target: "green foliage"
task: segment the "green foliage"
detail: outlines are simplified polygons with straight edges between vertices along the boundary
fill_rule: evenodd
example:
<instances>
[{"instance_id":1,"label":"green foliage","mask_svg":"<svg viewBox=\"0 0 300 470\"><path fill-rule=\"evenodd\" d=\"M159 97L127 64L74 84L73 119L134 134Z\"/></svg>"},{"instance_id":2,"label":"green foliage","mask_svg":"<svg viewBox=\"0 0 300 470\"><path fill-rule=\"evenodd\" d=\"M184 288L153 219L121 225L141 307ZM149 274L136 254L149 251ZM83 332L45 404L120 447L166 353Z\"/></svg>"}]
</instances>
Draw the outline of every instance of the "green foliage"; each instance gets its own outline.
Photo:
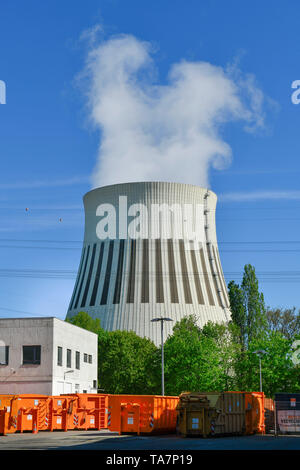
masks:
<instances>
[{"instance_id":1,"label":"green foliage","mask_svg":"<svg viewBox=\"0 0 300 470\"><path fill-rule=\"evenodd\" d=\"M217 391L226 389L230 387L232 382L233 362L236 347L240 346L233 345L230 340L231 332L226 326L209 323L201 330L197 325L197 320L195 316L191 316L183 319L175 325L173 333L167 340L165 344L165 370L166 394L177 395L183 391L209 391Z\"/></svg>"},{"instance_id":2,"label":"green foliage","mask_svg":"<svg viewBox=\"0 0 300 470\"><path fill-rule=\"evenodd\" d=\"M249 264L245 265L243 278L241 286L243 292L244 298L244 304L246 315L246 326L247 342L248 344L254 339L260 336L266 325L265 318L265 307L263 294L259 292L258 285L258 281L256 276L254 267Z\"/></svg>"},{"instance_id":3,"label":"green foliage","mask_svg":"<svg viewBox=\"0 0 300 470\"><path fill-rule=\"evenodd\" d=\"M296 308L294 307L291 309L278 309L280 308L272 309L269 308L266 312L266 316L267 328L270 331L277 331L281 333L285 338L290 339L300 334L300 311L296 312Z\"/></svg>"},{"instance_id":4,"label":"green foliage","mask_svg":"<svg viewBox=\"0 0 300 470\"><path fill-rule=\"evenodd\" d=\"M259 292L254 270L249 266L244 268L246 273L241 288L232 281L229 286L232 314L232 321L227 324L216 324L209 322L200 329L195 316L186 317L175 324L172 335L169 336L164 345L165 361L165 390L167 395L177 395L184 391L259 390L259 360L254 351L262 349L267 352L262 357L262 373L263 389L266 395L271 397L277 392L300 392L300 365L296 366L292 361L292 342L299 337L299 315L294 310L265 310L263 296ZM84 312L80 312L67 322L95 332L98 336L98 366L99 388L108 393L131 394L161 394L161 349L156 347L149 339L139 337L134 332L120 331L107 332L101 328L99 319L94 319Z\"/></svg>"},{"instance_id":5,"label":"green foliage","mask_svg":"<svg viewBox=\"0 0 300 470\"><path fill-rule=\"evenodd\" d=\"M93 319L85 312L80 312L67 321L73 324L98 334L98 387L107 393L126 394L156 394L160 393L160 359L159 352L155 345L148 339L140 337L133 332L121 331L108 332L101 328L99 319Z\"/></svg>"},{"instance_id":6,"label":"green foliage","mask_svg":"<svg viewBox=\"0 0 300 470\"><path fill-rule=\"evenodd\" d=\"M106 342L101 342L99 353L99 379L100 387L108 393L125 394L160 394L160 358L157 349L153 343L148 339L140 337L133 332L121 331L108 332Z\"/></svg>"},{"instance_id":7,"label":"green foliage","mask_svg":"<svg viewBox=\"0 0 300 470\"><path fill-rule=\"evenodd\" d=\"M263 389L267 397L272 397L277 392L296 392L300 390L300 371L299 366L295 366L291 359L291 341L286 338L279 332L267 332L264 336L251 342L248 349L236 364L236 371L239 388L252 391L259 390L260 385L259 372L259 357L253 352L261 349L267 352L262 356L261 360L262 368L262 379Z\"/></svg>"},{"instance_id":8,"label":"green foliage","mask_svg":"<svg viewBox=\"0 0 300 470\"><path fill-rule=\"evenodd\" d=\"M240 342L244 350L247 349L252 340L262 335L267 325L266 318L266 312L263 294L259 292L258 283L254 267L249 264L244 267L243 281L242 279L241 287L232 280L228 285L228 289L233 323L238 326L240 333Z\"/></svg>"},{"instance_id":9,"label":"green foliage","mask_svg":"<svg viewBox=\"0 0 300 470\"><path fill-rule=\"evenodd\" d=\"M88 314L86 312L80 311L82 312L79 312L74 316L70 318L67 318L66 321L80 327L95 333L99 334L101 329L100 322L99 318L94 319Z\"/></svg>"},{"instance_id":10,"label":"green foliage","mask_svg":"<svg viewBox=\"0 0 300 470\"><path fill-rule=\"evenodd\" d=\"M241 345L245 348L246 340L246 310L244 304L244 297L243 290L234 281L230 281L228 285L228 293L230 302L231 310L231 315L232 321L239 329L239 340Z\"/></svg>"}]
</instances>

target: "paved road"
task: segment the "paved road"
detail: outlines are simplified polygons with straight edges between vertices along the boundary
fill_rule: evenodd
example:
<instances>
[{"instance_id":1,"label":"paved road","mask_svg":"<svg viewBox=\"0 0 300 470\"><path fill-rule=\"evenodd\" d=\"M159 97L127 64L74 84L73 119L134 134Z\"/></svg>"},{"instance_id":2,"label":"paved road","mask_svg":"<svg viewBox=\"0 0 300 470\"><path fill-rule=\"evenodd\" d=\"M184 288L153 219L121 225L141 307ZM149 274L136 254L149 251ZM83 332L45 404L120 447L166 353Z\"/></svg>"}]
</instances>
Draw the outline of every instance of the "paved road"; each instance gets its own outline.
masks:
<instances>
[{"instance_id":1,"label":"paved road","mask_svg":"<svg viewBox=\"0 0 300 470\"><path fill-rule=\"evenodd\" d=\"M170 450L174 451L179 450L300 450L300 436L283 436L275 437L271 435L263 436L259 435L249 436L227 437L206 439L196 438L180 438L175 435L153 436L147 436L124 435L120 436L105 430L100 431L89 431L49 432L40 432L34 435L32 433L16 434L12 434L5 436L0 436L0 450L109 450L113 451L120 450Z\"/></svg>"}]
</instances>

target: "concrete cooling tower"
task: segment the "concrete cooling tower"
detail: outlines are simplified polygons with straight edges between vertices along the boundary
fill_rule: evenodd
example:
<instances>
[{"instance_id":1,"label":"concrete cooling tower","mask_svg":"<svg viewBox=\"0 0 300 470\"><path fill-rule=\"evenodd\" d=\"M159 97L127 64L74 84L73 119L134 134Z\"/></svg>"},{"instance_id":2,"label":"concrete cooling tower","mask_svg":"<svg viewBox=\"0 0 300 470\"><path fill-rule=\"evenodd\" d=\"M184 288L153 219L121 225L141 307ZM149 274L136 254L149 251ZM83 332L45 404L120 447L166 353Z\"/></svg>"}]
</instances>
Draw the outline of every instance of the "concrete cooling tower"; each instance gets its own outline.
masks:
<instances>
[{"instance_id":1,"label":"concrete cooling tower","mask_svg":"<svg viewBox=\"0 0 300 470\"><path fill-rule=\"evenodd\" d=\"M158 346L161 341L159 324L150 320L162 316L171 318L173 322L167 321L164 326L164 340L171 332L176 322L189 315L195 314L201 327L208 321L222 323L230 320L229 302L218 250L215 224L216 194L204 188L186 184L158 182L139 182L106 186L92 190L84 196L85 218L85 230L83 248L77 277L67 316L68 319L83 310L94 318L99 318L102 327L107 330L132 330L142 337L148 337Z\"/></svg>"}]
</instances>

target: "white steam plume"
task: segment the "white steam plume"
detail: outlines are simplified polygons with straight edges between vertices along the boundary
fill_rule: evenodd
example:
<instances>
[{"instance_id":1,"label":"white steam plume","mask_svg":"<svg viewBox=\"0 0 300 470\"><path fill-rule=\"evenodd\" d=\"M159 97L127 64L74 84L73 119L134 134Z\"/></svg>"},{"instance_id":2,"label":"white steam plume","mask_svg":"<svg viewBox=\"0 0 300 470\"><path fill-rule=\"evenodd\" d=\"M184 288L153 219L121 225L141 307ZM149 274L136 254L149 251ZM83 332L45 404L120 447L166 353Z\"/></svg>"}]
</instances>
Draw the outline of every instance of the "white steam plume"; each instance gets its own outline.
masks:
<instances>
[{"instance_id":1,"label":"white steam plume","mask_svg":"<svg viewBox=\"0 0 300 470\"><path fill-rule=\"evenodd\" d=\"M208 174L210 166L219 169L226 167L231 161L231 148L222 138L220 131L225 123L235 120L244 121L246 131L263 126L263 115L262 110L263 94L255 85L254 77L249 75L243 77L236 68L223 69L205 62L194 62L182 61L171 66L166 85L157 84L155 80L156 75L151 53L151 45L128 35L122 35L108 40L92 48L88 55L85 72L88 82L87 88L90 114L93 122L101 132L98 160L92 177L93 187L123 182L144 181L165 181L189 183L209 187Z\"/></svg>"}]
</instances>

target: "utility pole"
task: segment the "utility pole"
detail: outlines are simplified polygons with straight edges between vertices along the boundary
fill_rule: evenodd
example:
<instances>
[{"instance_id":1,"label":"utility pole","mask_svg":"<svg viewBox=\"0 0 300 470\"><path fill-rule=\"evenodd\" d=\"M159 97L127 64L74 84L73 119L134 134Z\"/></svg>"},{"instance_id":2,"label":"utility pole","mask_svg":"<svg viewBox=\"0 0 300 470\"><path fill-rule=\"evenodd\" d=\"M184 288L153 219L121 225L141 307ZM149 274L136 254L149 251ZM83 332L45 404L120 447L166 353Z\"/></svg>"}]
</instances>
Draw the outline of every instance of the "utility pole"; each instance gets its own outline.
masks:
<instances>
[{"instance_id":1,"label":"utility pole","mask_svg":"<svg viewBox=\"0 0 300 470\"><path fill-rule=\"evenodd\" d=\"M161 376L161 380L162 396L166 395L165 394L164 381L164 346L163 333L163 329L164 321L174 321L170 318L166 317L159 317L152 319L151 322L160 322L161 324L161 369L162 371Z\"/></svg>"},{"instance_id":2,"label":"utility pole","mask_svg":"<svg viewBox=\"0 0 300 470\"><path fill-rule=\"evenodd\" d=\"M261 361L262 355L266 354L268 353L264 350L256 350L258 351L253 351L253 354L256 354L259 358L259 363L260 379L260 392L262 392L262 372Z\"/></svg>"}]
</instances>

